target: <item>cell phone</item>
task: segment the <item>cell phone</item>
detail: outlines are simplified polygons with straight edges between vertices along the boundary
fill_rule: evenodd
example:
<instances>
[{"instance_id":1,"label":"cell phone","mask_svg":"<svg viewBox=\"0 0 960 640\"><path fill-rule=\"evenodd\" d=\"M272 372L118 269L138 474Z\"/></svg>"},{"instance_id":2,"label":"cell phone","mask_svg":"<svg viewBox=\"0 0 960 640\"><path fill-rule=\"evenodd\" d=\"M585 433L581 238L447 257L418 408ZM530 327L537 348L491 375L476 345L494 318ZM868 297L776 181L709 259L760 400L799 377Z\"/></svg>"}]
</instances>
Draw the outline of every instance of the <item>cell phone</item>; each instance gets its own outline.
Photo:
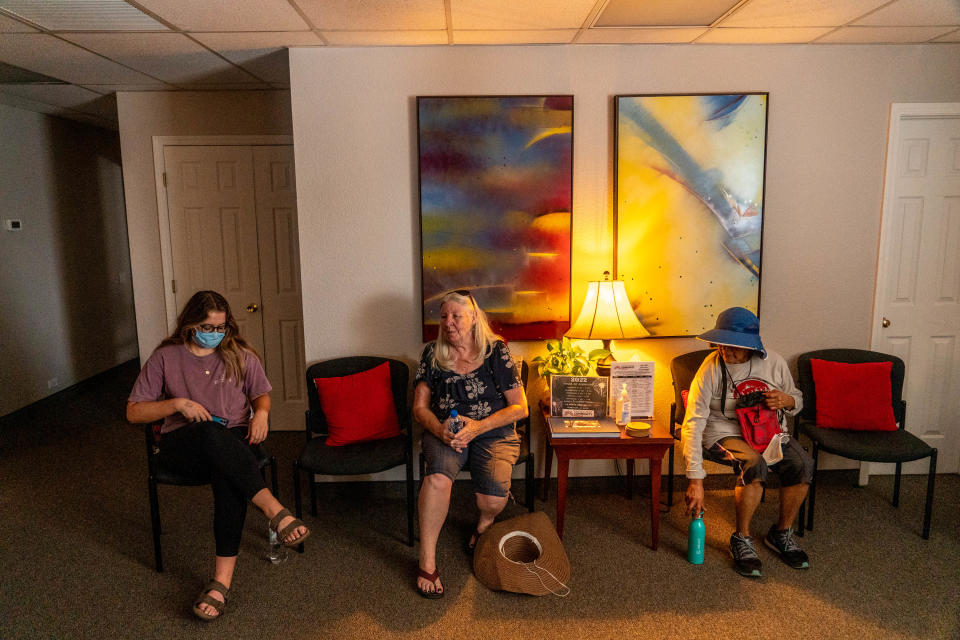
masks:
<instances>
[{"instance_id":1,"label":"cell phone","mask_svg":"<svg viewBox=\"0 0 960 640\"><path fill-rule=\"evenodd\" d=\"M229 421L225 418L211 414L211 420L220 424L223 426L227 426Z\"/></svg>"}]
</instances>

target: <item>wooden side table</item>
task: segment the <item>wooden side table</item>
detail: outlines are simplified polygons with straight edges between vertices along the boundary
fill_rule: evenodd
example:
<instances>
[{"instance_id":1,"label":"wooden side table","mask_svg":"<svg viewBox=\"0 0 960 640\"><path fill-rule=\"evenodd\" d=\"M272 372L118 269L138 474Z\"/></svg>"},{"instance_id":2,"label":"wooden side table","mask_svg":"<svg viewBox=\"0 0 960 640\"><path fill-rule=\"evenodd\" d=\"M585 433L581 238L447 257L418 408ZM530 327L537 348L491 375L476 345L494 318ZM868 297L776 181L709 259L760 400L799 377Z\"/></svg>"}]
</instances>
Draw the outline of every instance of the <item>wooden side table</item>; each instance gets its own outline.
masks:
<instances>
[{"instance_id":1,"label":"wooden side table","mask_svg":"<svg viewBox=\"0 0 960 640\"><path fill-rule=\"evenodd\" d=\"M652 425L651 432L648 436L636 438L627 435L621 430L620 438L553 438L549 425L549 407L540 406L545 424L545 473L542 496L545 501L554 452L557 458L558 495L557 502L556 527L559 537L563 537L566 495L569 466L569 461L573 459L627 459L628 487L631 485L635 459L648 459L650 467L651 501L650 511L652 534L652 549L657 550L659 538L659 500L661 477L661 464L663 456L675 441L663 423L655 419L646 421Z\"/></svg>"}]
</instances>

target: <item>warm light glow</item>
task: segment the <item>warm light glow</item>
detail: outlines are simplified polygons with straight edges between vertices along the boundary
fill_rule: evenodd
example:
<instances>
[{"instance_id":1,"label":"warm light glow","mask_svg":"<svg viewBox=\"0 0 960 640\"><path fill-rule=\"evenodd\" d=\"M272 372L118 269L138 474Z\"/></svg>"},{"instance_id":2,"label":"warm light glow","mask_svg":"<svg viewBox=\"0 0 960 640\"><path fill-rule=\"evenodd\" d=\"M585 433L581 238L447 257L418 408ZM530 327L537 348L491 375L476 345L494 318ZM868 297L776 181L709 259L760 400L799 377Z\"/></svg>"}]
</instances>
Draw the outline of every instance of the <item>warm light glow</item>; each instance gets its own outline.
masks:
<instances>
[{"instance_id":1,"label":"warm light glow","mask_svg":"<svg viewBox=\"0 0 960 640\"><path fill-rule=\"evenodd\" d=\"M565 335L571 338L612 340L647 337L651 334L642 325L633 311L628 299L623 281L618 280L592 281L588 283L588 290L579 316Z\"/></svg>"}]
</instances>

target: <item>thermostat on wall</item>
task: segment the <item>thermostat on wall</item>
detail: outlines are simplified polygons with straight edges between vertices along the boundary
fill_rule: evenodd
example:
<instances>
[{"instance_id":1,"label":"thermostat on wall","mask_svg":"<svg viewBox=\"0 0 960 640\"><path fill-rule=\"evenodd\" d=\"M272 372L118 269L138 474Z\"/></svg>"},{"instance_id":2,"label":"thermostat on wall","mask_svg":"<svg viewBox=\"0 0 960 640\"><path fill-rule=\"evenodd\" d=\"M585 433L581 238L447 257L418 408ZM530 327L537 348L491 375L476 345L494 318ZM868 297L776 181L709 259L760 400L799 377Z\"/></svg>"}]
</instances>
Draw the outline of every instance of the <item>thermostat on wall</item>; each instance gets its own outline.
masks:
<instances>
[{"instance_id":1,"label":"thermostat on wall","mask_svg":"<svg viewBox=\"0 0 960 640\"><path fill-rule=\"evenodd\" d=\"M5 230L12 231L18 231L22 230L22 224L21 220L15 219L9 219L5 220Z\"/></svg>"}]
</instances>

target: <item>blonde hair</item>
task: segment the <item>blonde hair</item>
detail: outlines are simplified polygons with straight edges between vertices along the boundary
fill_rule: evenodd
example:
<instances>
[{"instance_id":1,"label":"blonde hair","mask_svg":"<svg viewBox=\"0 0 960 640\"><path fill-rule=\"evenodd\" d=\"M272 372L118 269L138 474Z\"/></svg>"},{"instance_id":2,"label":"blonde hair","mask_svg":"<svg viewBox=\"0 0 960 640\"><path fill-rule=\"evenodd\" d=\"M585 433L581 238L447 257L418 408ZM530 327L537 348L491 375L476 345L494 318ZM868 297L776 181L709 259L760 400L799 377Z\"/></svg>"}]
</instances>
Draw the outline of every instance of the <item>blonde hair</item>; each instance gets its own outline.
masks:
<instances>
[{"instance_id":1,"label":"blonde hair","mask_svg":"<svg viewBox=\"0 0 960 640\"><path fill-rule=\"evenodd\" d=\"M210 312L224 312L226 328L224 337L215 350L220 354L225 366L225 375L227 380L233 380L237 386L242 386L245 375L245 351L260 359L259 354L239 334L239 329L226 299L219 293L207 290L196 292L188 301L178 317L177 326L172 335L163 340L159 346L175 344L189 344L198 326L205 322Z\"/></svg>"},{"instance_id":2,"label":"blonde hair","mask_svg":"<svg viewBox=\"0 0 960 640\"><path fill-rule=\"evenodd\" d=\"M491 328L485 312L477 304L470 291L461 290L448 293L441 299L441 307L448 302L453 302L470 308L474 313L475 320L472 330L473 343L478 348L478 356L476 362L481 362L489 356L495 343L504 339L498 335ZM444 370L453 371L457 356L453 346L447 339L441 326L433 351L431 365Z\"/></svg>"}]
</instances>

